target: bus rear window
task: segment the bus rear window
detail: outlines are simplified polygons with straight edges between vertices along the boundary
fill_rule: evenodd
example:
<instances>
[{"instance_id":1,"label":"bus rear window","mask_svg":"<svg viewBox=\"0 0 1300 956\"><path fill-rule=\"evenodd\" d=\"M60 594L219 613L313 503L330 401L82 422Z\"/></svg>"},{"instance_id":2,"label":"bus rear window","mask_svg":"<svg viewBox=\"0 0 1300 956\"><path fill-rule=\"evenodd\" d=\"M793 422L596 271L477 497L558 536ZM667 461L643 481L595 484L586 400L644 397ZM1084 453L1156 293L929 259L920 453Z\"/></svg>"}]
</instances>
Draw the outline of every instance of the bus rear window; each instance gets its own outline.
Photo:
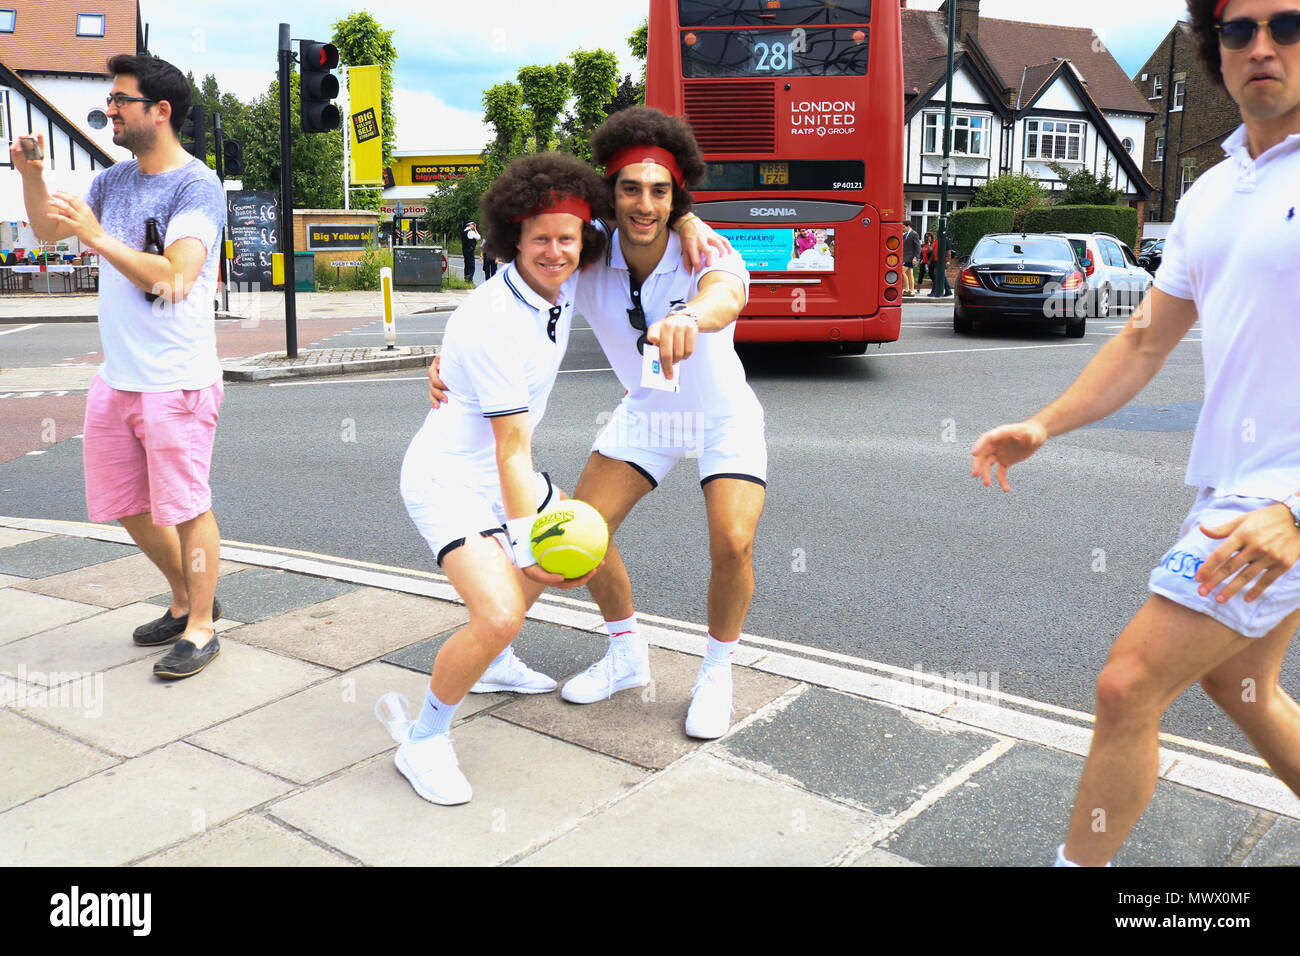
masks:
<instances>
[{"instance_id":1,"label":"bus rear window","mask_svg":"<svg viewBox=\"0 0 1300 956\"><path fill-rule=\"evenodd\" d=\"M739 161L707 162L704 182L697 188L701 190L776 191L827 191L860 190L864 187L865 163L860 160L794 160L776 161L764 160L760 161Z\"/></svg>"},{"instance_id":2,"label":"bus rear window","mask_svg":"<svg viewBox=\"0 0 1300 956\"><path fill-rule=\"evenodd\" d=\"M826 0L678 0L679 24L684 26L797 25L850 23L868 23L870 18L871 0L839 0L833 3Z\"/></svg>"},{"instance_id":3,"label":"bus rear window","mask_svg":"<svg viewBox=\"0 0 1300 956\"><path fill-rule=\"evenodd\" d=\"M683 75L688 78L806 76L861 76L867 74L869 32L864 28L839 28L806 30L799 28L795 30L683 30L681 36Z\"/></svg>"}]
</instances>

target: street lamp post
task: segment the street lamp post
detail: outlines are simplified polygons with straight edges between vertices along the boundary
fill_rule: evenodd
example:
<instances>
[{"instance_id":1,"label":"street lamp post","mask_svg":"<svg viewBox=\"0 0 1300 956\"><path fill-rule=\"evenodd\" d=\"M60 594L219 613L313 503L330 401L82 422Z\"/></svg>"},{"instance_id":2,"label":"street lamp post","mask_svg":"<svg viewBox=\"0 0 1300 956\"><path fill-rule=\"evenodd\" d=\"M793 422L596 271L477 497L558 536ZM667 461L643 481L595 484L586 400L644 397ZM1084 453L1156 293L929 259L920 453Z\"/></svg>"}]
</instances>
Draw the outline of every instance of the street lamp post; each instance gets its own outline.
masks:
<instances>
[{"instance_id":1,"label":"street lamp post","mask_svg":"<svg viewBox=\"0 0 1300 956\"><path fill-rule=\"evenodd\" d=\"M945 109L944 118L941 199L936 273L932 286L931 297L943 297L951 294L947 279L948 248L947 244L948 190L951 146L951 135L955 35L956 25L956 0L948 0L948 38Z\"/></svg>"}]
</instances>

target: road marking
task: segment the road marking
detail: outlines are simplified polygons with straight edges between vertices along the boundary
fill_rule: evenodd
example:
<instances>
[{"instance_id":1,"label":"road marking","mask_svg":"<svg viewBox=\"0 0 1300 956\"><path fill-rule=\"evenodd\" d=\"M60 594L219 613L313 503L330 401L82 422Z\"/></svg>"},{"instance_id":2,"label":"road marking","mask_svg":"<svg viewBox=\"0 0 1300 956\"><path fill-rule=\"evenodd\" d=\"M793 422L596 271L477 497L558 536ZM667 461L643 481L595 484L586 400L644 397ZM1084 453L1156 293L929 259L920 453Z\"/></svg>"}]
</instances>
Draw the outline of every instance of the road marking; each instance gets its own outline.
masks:
<instances>
[{"instance_id":1,"label":"road marking","mask_svg":"<svg viewBox=\"0 0 1300 956\"><path fill-rule=\"evenodd\" d=\"M852 359L882 357L912 356L923 355L1020 350L1064 348L1085 346L1091 347L1092 343L1067 343L1047 345L954 349L907 352L874 352L858 356L841 356L842 359Z\"/></svg>"},{"instance_id":2,"label":"road marking","mask_svg":"<svg viewBox=\"0 0 1300 956\"><path fill-rule=\"evenodd\" d=\"M8 329L4 331L0 331L0 335L4 335L27 330L37 328L39 324L31 324L29 325Z\"/></svg>"},{"instance_id":3,"label":"road marking","mask_svg":"<svg viewBox=\"0 0 1300 956\"><path fill-rule=\"evenodd\" d=\"M1009 716L1020 732L1011 735L1041 743L1025 729L1034 722L1052 721L1007 707L999 707L990 700L999 700L1075 721L1070 724L1053 723L1055 727L1084 733L1095 720L1093 715L1048 703L956 681L934 674L813 647L742 633L740 638L745 644L794 652L807 666L828 667L808 658L818 658L861 669L853 673L863 678L862 670L872 670L898 678L914 697L920 684L937 685ZM282 555L304 558L322 563L321 575L350 581L349 577L336 573L350 568L387 573L406 578L414 586L413 578L451 585L448 579L440 574L290 548L222 539L222 547L245 548L268 555ZM130 537L121 529L95 523L54 519L24 519L0 516L0 526L47 531L54 525L54 532L130 544ZM1161 732L1158 740L1268 770L1262 758L1204 742ZM695 635L697 639L707 633L707 626L638 611L638 619ZM538 604L560 611L562 605L600 617L596 603L544 593ZM371 585L402 591L401 580L391 579L385 583L363 582ZM236 560L256 565L256 555L242 555ZM1044 745L1060 748L1059 743L1048 742ZM275 562L267 561L265 566L280 566ZM1231 797L1250 803L1248 797Z\"/></svg>"}]
</instances>

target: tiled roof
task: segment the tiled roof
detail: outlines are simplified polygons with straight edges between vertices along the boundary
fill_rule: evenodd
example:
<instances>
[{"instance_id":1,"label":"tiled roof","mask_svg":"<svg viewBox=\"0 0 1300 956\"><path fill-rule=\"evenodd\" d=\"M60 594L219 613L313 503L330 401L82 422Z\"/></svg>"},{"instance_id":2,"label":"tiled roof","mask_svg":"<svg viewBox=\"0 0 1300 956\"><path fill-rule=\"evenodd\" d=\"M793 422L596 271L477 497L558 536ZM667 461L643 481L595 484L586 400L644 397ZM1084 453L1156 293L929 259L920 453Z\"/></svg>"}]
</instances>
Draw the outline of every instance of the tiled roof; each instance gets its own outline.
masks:
<instances>
[{"instance_id":1,"label":"tiled roof","mask_svg":"<svg viewBox=\"0 0 1300 956\"><path fill-rule=\"evenodd\" d=\"M1070 59L1086 82L1089 93L1100 108L1105 111L1153 114L1150 104L1134 87L1130 79L1091 29L979 17L977 44L1000 77L1002 86L1019 91L1026 66L1042 84L1057 58ZM943 73L942 67L936 74L933 58L939 57L941 66L946 52L946 22L940 12L905 9L903 13L903 40L905 95L912 95L915 87L921 93ZM1022 103L1030 98L1035 89L1022 94ZM1013 92L1011 105L1016 104Z\"/></svg>"},{"instance_id":2,"label":"tiled roof","mask_svg":"<svg viewBox=\"0 0 1300 956\"><path fill-rule=\"evenodd\" d=\"M106 63L111 56L121 53L137 53L139 40L139 15L138 0L0 0L0 5L16 11L14 34L0 33L0 56L11 68L20 72L83 73L106 74ZM77 36L77 14L105 14L104 37Z\"/></svg>"}]
</instances>

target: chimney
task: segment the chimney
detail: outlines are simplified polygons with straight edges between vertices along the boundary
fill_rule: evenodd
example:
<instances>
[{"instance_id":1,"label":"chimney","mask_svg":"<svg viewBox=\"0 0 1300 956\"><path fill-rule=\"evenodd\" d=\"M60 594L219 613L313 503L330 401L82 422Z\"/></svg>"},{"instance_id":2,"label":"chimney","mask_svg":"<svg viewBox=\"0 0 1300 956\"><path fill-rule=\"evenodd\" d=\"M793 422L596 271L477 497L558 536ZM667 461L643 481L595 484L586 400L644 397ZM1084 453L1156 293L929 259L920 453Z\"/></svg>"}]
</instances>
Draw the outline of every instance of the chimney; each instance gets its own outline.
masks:
<instances>
[{"instance_id":1,"label":"chimney","mask_svg":"<svg viewBox=\"0 0 1300 956\"><path fill-rule=\"evenodd\" d=\"M967 36L978 42L979 13L979 0L944 0L939 9L943 16L946 25L947 19L949 2L956 2L956 22L955 39L959 42L964 42Z\"/></svg>"}]
</instances>

